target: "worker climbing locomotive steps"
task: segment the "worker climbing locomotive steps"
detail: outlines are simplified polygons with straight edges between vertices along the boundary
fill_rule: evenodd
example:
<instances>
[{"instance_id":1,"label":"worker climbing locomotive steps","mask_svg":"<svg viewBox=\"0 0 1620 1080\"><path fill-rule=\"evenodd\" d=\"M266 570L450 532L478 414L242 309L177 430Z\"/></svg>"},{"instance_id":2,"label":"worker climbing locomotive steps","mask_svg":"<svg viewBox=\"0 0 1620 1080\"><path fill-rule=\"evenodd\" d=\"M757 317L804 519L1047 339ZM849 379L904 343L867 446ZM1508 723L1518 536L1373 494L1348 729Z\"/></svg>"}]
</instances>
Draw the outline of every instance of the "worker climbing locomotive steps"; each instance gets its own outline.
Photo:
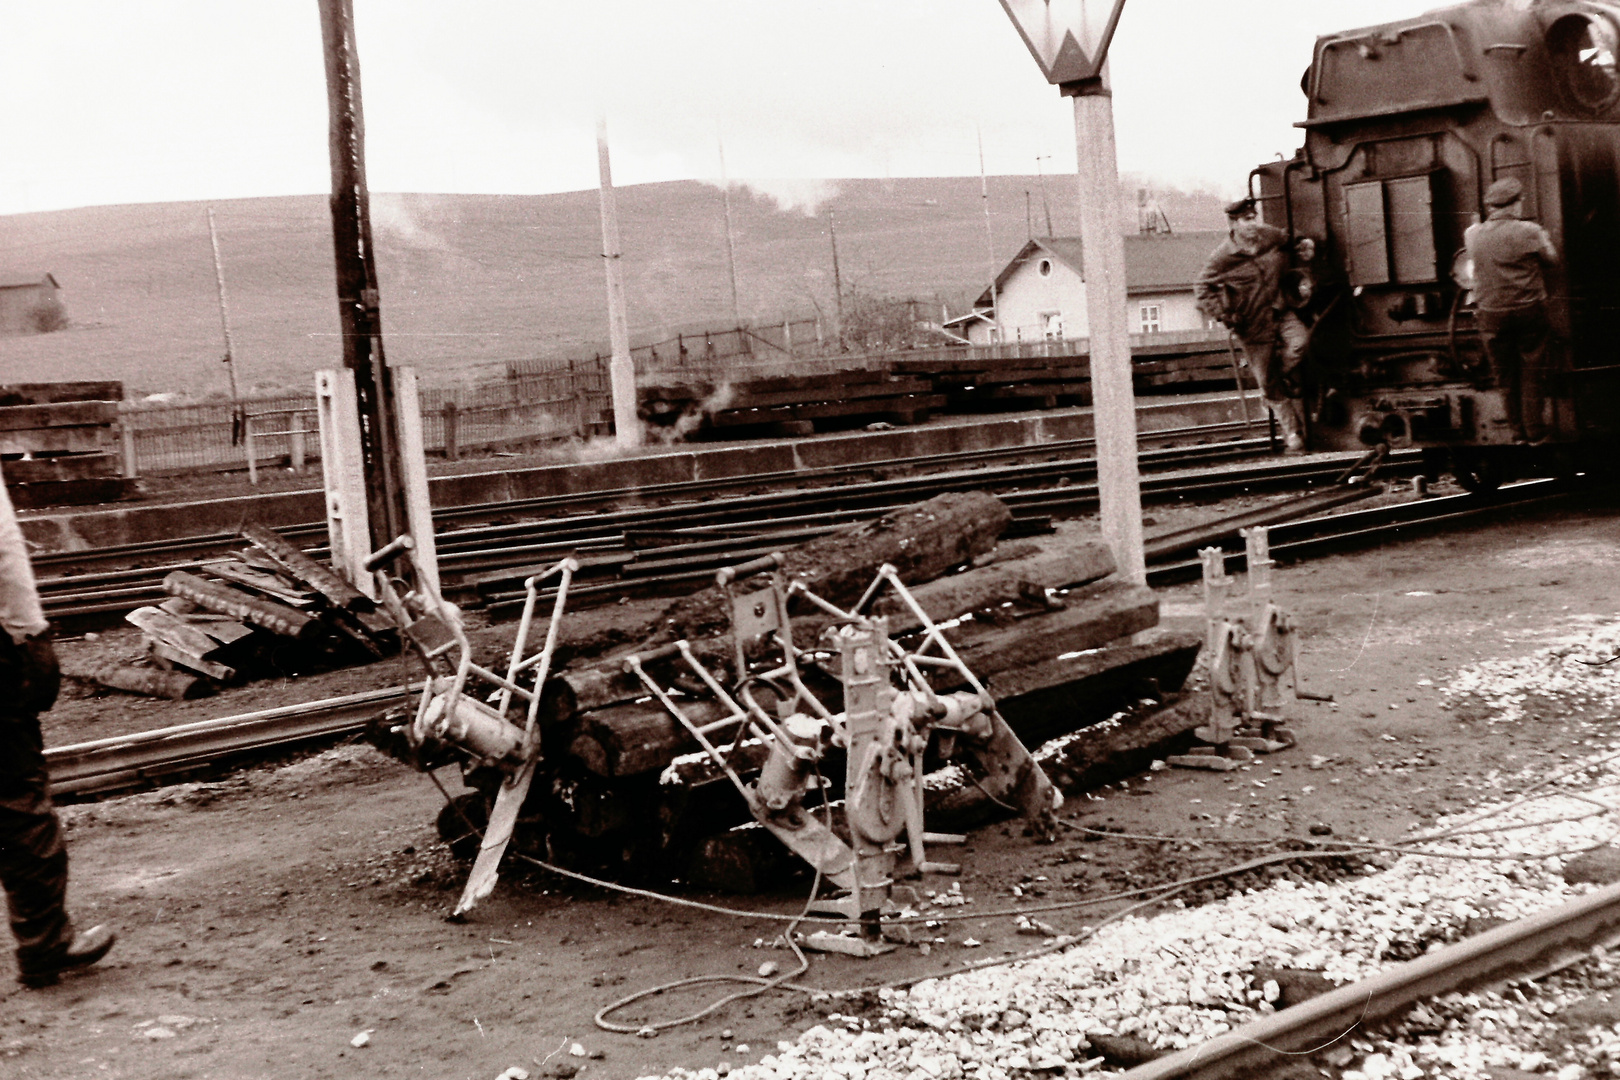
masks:
<instances>
[{"instance_id":1,"label":"worker climbing locomotive steps","mask_svg":"<svg viewBox=\"0 0 1620 1080\"><path fill-rule=\"evenodd\" d=\"M1259 222L1254 198L1245 198L1225 207L1230 234L1210 256L1194 287L1195 300L1200 311L1231 329L1238 338L1266 402L1276 419L1288 453L1303 453L1305 448L1301 390L1296 374L1309 338L1308 331L1286 300L1282 281L1289 264L1288 235L1281 229ZM1308 263L1314 254L1314 241L1302 237L1293 247L1301 262Z\"/></svg>"},{"instance_id":2,"label":"worker climbing locomotive steps","mask_svg":"<svg viewBox=\"0 0 1620 1080\"><path fill-rule=\"evenodd\" d=\"M17 941L18 981L33 989L54 984L62 973L96 964L111 949L116 936L104 925L76 934L65 907L68 861L58 818L51 803L38 714L54 705L59 688L60 674L20 527L5 484L0 480L0 642L0 881L5 889L11 929Z\"/></svg>"},{"instance_id":3,"label":"worker climbing locomotive steps","mask_svg":"<svg viewBox=\"0 0 1620 1080\"><path fill-rule=\"evenodd\" d=\"M1497 385L1503 390L1510 423L1518 440L1536 445L1547 438L1543 391L1552 367L1552 331L1546 307L1545 271L1557 262L1557 252L1547 231L1540 224L1525 220L1523 184L1511 177L1495 181L1486 192L1487 219L1466 229L1465 245L1473 265L1477 319Z\"/></svg>"}]
</instances>

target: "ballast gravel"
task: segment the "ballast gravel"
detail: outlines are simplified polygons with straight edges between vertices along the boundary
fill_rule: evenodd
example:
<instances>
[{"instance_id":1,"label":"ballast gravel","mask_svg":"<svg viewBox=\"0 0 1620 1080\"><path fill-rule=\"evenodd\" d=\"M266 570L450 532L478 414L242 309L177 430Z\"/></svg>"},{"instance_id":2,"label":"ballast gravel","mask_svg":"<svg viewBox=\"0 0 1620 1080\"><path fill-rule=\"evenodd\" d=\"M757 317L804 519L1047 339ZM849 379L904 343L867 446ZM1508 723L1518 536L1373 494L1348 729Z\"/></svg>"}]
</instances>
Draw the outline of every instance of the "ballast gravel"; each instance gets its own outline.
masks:
<instances>
[{"instance_id":1,"label":"ballast gravel","mask_svg":"<svg viewBox=\"0 0 1620 1080\"><path fill-rule=\"evenodd\" d=\"M876 993L881 1010L859 1009L860 1017L831 1012L826 1020L754 1061L673 1070L664 1080L729 1077L739 1080L936 1080L1100 1076L1119 1071L1101 1049L1126 1039L1160 1052L1190 1047L1274 1011L1283 993L1274 975L1279 969L1318 972L1332 983L1351 982L1487 927L1567 902L1594 887L1565 868L1585 852L1605 849L1620 833L1620 751L1565 765L1557 773L1521 776L1518 797L1441 820L1354 876L1326 882L1289 877L1195 908L1172 899L1155 914L1127 915L1048 955ZM1620 1073L1620 1021L1571 1028L1558 1017L1600 988L1620 984L1615 963L1599 949L1590 960L1540 982L1492 993L1448 995L1420 1006L1373 1035L1362 1031L1321 1048L1311 1061L1348 1080L1414 1080L1427 1076L1486 1079L1503 1067L1569 1080ZM1595 721L1613 719L1620 700L1620 663L1602 663L1620 652L1620 622L1595 626L1519 660L1487 662L1462 670L1443 690L1450 702L1470 701L1491 723L1514 723L1545 710L1581 710Z\"/></svg>"}]
</instances>

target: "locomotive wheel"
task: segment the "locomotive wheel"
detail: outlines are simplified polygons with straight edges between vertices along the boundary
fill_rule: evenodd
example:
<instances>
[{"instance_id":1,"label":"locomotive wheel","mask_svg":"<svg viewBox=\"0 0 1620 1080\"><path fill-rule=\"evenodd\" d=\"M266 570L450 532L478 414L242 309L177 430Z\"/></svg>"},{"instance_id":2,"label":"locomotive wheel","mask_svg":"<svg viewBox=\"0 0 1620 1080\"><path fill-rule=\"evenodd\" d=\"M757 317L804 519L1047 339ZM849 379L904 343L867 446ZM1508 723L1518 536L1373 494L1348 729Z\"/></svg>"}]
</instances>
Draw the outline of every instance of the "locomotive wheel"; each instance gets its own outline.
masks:
<instances>
[{"instance_id":1,"label":"locomotive wheel","mask_svg":"<svg viewBox=\"0 0 1620 1080\"><path fill-rule=\"evenodd\" d=\"M1503 483L1504 473L1500 459L1495 455L1475 450L1459 450L1454 453L1452 471L1459 485L1471 493L1483 494L1495 491Z\"/></svg>"}]
</instances>

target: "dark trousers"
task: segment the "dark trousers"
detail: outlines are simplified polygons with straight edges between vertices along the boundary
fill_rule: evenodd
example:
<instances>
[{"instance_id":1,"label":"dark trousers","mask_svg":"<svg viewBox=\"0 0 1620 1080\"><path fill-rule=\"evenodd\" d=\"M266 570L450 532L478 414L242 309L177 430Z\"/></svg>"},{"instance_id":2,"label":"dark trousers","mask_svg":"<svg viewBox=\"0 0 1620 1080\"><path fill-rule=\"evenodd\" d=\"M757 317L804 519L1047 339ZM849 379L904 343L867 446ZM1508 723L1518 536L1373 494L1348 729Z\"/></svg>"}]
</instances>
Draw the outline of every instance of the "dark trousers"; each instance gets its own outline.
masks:
<instances>
[{"instance_id":1,"label":"dark trousers","mask_svg":"<svg viewBox=\"0 0 1620 1080\"><path fill-rule=\"evenodd\" d=\"M1525 307L1505 310L1478 310L1477 320L1497 383L1503 391L1509 421L1516 435L1531 441L1542 439L1548 434L1544 416L1544 391L1551 374L1552 352L1552 330L1544 305L1539 303Z\"/></svg>"},{"instance_id":2,"label":"dark trousers","mask_svg":"<svg viewBox=\"0 0 1620 1080\"><path fill-rule=\"evenodd\" d=\"M0 882L5 889L11 929L16 939L19 970L26 973L72 939L74 931L64 906L69 864L58 821L49 796L42 736L37 714L54 702L60 677L49 641L36 640L17 645L0 629Z\"/></svg>"}]
</instances>

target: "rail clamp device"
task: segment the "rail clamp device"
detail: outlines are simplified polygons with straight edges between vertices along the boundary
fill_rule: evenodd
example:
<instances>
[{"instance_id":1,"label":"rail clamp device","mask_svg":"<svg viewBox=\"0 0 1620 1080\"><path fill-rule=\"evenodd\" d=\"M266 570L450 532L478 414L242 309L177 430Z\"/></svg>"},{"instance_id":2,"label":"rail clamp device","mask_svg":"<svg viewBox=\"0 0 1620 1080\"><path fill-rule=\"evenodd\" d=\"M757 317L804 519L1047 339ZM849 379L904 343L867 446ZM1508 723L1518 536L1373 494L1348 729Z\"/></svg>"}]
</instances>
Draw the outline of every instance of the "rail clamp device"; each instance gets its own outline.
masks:
<instances>
[{"instance_id":1,"label":"rail clamp device","mask_svg":"<svg viewBox=\"0 0 1620 1080\"><path fill-rule=\"evenodd\" d=\"M414 561L415 544L404 535L366 559L366 566L376 575L379 599L398 623L428 672L416 713L405 734L414 748L448 744L468 754L475 762L497 768L504 775L474 866L453 914L460 917L494 889L500 864L532 781L542 745L537 716L572 578L579 564L569 557L525 581L525 604L504 675L474 663L460 611L417 573L410 578L420 584L413 590L390 571L400 560ZM528 642L534 631L541 585L554 579L557 584L540 651L530 654ZM472 687L491 691L487 701L473 695ZM514 719L514 700L523 713Z\"/></svg>"},{"instance_id":2,"label":"rail clamp device","mask_svg":"<svg viewBox=\"0 0 1620 1080\"><path fill-rule=\"evenodd\" d=\"M1244 596L1233 595L1234 581L1224 571L1225 552L1215 547L1202 549L1210 669L1211 709L1209 724L1193 729L1201 743L1188 754L1168 757L1168 765L1229 771L1252 759L1255 753L1272 753L1295 745L1295 736L1286 726L1288 705L1297 699L1297 635L1293 619L1273 602L1268 529L1260 527L1242 530L1246 544L1248 589Z\"/></svg>"},{"instance_id":3,"label":"rail clamp device","mask_svg":"<svg viewBox=\"0 0 1620 1080\"><path fill-rule=\"evenodd\" d=\"M996 709L992 698L899 579L896 568L885 565L857 603L846 611L782 575L780 556L769 556L718 573L732 621L732 656L702 658L687 640L626 658L625 664L702 748L665 771L664 783L682 783L681 773L701 769L732 781L756 820L841 892L816 904L813 910L848 917L853 933L811 935L808 946L865 957L885 951L882 918L895 912L895 880L927 872L957 873L958 865L929 861L926 843L960 843L964 838L924 830L924 752L945 760L959 755L973 779L991 798L1020 810L1038 829L1050 833L1061 797ZM893 592L920 628L900 641L889 635L887 619L863 614L883 592ZM711 697L722 706L722 718L700 726L689 714L694 696ZM789 605L808 611L804 621L821 629L816 642L797 642ZM834 810L835 783L821 768L843 758L842 807ZM729 687L715 671L726 665L732 668ZM967 688L936 692L935 685Z\"/></svg>"}]
</instances>

